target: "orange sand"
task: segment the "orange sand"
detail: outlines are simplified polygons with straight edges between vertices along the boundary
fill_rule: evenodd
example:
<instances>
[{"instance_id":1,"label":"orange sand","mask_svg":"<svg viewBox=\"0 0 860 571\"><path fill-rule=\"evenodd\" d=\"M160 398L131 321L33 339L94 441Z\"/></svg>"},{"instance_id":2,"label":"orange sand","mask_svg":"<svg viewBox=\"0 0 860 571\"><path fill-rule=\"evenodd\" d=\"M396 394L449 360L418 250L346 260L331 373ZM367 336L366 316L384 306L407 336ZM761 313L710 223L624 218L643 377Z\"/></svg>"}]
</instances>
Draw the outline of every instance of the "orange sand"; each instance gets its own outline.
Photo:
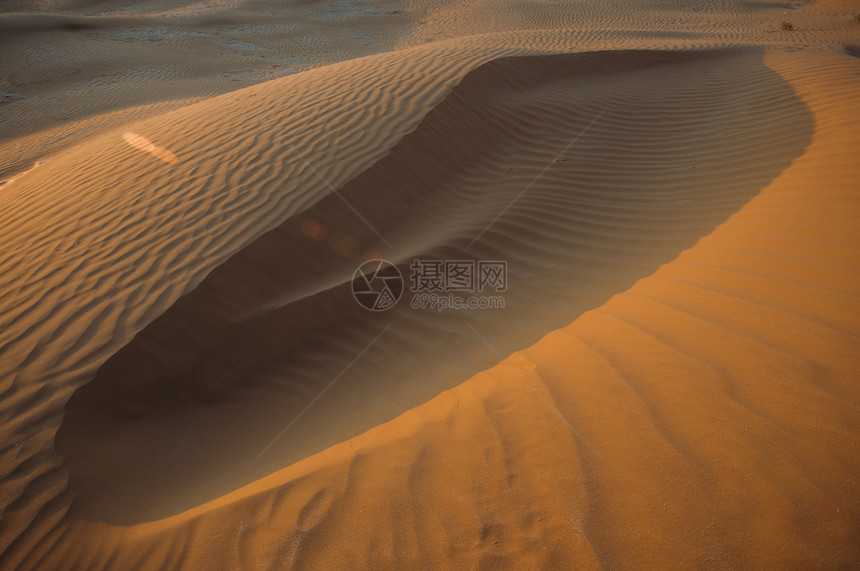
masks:
<instances>
[{"instance_id":1,"label":"orange sand","mask_svg":"<svg viewBox=\"0 0 860 571\"><path fill-rule=\"evenodd\" d=\"M760 3L619 3L611 5L466 1L446 5L151 4L147 9L75 1L47 8L20 0L0 13L2 59L0 184L0 567L12 569L288 569L852 568L860 565L860 160L860 29L849 2L827 2L794 9ZM414 257L506 259L510 280L503 310L438 312L411 309L405 299L391 312L369 313L353 301L349 283L360 261L381 255L407 273Z\"/></svg>"}]
</instances>

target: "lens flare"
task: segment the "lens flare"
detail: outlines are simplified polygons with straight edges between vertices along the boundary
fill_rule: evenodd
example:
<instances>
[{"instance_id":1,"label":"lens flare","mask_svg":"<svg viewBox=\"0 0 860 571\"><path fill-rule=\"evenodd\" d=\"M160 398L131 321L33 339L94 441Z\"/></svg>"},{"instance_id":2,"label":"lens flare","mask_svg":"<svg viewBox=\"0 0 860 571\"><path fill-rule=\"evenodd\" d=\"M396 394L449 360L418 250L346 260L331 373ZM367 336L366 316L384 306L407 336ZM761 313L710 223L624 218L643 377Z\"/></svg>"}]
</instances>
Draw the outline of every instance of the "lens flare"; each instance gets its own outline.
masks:
<instances>
[{"instance_id":1,"label":"lens flare","mask_svg":"<svg viewBox=\"0 0 860 571\"><path fill-rule=\"evenodd\" d=\"M382 253L377 250L370 249L372 250L366 250L361 256L361 261L365 262L377 259L383 259L386 257Z\"/></svg>"},{"instance_id":2,"label":"lens flare","mask_svg":"<svg viewBox=\"0 0 860 571\"><path fill-rule=\"evenodd\" d=\"M328 236L328 231L325 226L312 219L307 219L300 225L300 230L303 235L309 238L319 241L324 241Z\"/></svg>"},{"instance_id":3,"label":"lens flare","mask_svg":"<svg viewBox=\"0 0 860 571\"><path fill-rule=\"evenodd\" d=\"M329 246L334 253L343 257L349 257L357 254L360 249L360 244L348 234L341 232L337 232L329 239Z\"/></svg>"},{"instance_id":4,"label":"lens flare","mask_svg":"<svg viewBox=\"0 0 860 571\"><path fill-rule=\"evenodd\" d=\"M177 164L179 161L178 157L170 151L156 145L144 137L135 133L127 132L122 136L128 144L137 149L151 154L163 162L170 164Z\"/></svg>"}]
</instances>

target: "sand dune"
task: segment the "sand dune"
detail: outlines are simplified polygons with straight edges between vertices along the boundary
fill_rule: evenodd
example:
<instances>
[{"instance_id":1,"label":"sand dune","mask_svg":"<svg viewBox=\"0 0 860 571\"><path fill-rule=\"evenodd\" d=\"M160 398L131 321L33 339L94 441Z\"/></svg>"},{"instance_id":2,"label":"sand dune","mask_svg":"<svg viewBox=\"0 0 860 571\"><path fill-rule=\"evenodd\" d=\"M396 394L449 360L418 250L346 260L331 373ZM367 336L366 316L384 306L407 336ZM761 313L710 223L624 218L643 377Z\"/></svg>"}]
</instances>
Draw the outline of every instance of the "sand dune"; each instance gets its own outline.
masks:
<instances>
[{"instance_id":1,"label":"sand dune","mask_svg":"<svg viewBox=\"0 0 860 571\"><path fill-rule=\"evenodd\" d=\"M561 326L645 276L714 228L802 153L812 129L811 117L784 80L761 64L762 52L620 52L496 60L468 74L454 91L382 159L341 189L253 242L226 261L112 359L70 400L58 438L81 509L97 503L99 517L130 523L142 508L148 519L207 500L390 419L481 370L487 364L457 357L490 352L462 321L510 332L493 344L505 354L536 341L550 327ZM436 314L401 305L394 314L373 315L355 303L349 289L356 261L330 248L332 243L311 241L300 230L309 218L400 264L406 276L412 257L507 259L511 292L504 311ZM393 327L374 347L259 464L253 461L272 436L348 363L374 333L391 322ZM555 163L511 209L502 210L549 163ZM780 133L777 149L760 143L762 133ZM162 443L181 430L175 449ZM504 213L485 234L480 232L498 212Z\"/></svg>"},{"instance_id":2,"label":"sand dune","mask_svg":"<svg viewBox=\"0 0 860 571\"><path fill-rule=\"evenodd\" d=\"M242 5L149 6L150 13L118 10L116 4L63 4L52 15L4 14L0 27L60 26L77 39L3 39L24 53L53 52L81 39L80 18L113 35L134 20L150 35L158 18L202 17L205 25L186 25L192 54L209 62L198 77L171 78L167 65L141 78L118 60L115 91L85 102L74 91L99 93L86 77L101 68L81 54L82 75L49 83L33 97L3 104L16 112L2 147L5 184L0 185L0 378L2 426L0 560L6 568L302 568L853 567L860 559L858 317L858 61L851 46L860 44L849 6L825 4L802 10L744 2L683 6L642 2L615 6L463 2L445 6L370 7L317 4L293 8L295 36L335 38L353 25L377 31L390 50L261 83L257 63L237 64L248 86L231 92L217 76L229 60L203 54L217 15L242 28ZM414 257L505 259L510 270L504 310L441 313L411 309L405 299L389 313L368 313L353 301L349 284L359 260L378 254L407 270ZM346 46L303 67L375 52ZM65 100L78 102L67 118L43 110ZM232 48L262 32L250 27L232 38ZM166 55L177 46L175 29L158 49ZM412 24L407 34L389 27L393 16ZM797 30L780 32L778 22L791 19ZM285 50L277 41L259 54Z\"/></svg>"}]
</instances>

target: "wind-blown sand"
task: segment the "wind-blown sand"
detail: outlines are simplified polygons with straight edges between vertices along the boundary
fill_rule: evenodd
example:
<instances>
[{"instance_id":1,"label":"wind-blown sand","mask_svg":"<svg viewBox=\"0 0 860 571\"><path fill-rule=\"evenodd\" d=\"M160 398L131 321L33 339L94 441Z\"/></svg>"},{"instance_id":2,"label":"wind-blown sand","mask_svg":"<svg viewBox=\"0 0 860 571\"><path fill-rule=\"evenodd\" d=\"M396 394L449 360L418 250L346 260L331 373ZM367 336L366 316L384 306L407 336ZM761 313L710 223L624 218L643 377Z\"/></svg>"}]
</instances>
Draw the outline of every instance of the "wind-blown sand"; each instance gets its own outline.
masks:
<instances>
[{"instance_id":1,"label":"wind-blown sand","mask_svg":"<svg viewBox=\"0 0 860 571\"><path fill-rule=\"evenodd\" d=\"M762 3L644 3L363 4L251 5L66 5L0 14L5 66L0 201L0 490L2 567L27 569L134 568L392 568L848 568L860 565L860 199L860 25L845 2L790 8ZM414 258L507 260L505 309L439 312L410 308L407 297L388 312L368 312L353 300L349 285L360 260L379 255L407 274ZM148 48L116 39L116 34L156 38ZM263 69L290 54L290 69ZM231 55L210 50L225 41Z\"/></svg>"}]
</instances>

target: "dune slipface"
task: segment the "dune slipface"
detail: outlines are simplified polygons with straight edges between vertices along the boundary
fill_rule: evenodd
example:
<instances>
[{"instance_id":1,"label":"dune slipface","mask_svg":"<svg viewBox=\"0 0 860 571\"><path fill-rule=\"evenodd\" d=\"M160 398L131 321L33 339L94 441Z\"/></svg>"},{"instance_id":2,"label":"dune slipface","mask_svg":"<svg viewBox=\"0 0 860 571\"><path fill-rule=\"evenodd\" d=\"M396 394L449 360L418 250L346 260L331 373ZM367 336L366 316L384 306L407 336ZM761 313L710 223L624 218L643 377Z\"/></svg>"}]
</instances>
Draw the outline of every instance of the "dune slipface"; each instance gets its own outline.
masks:
<instances>
[{"instance_id":1,"label":"dune slipface","mask_svg":"<svg viewBox=\"0 0 860 571\"><path fill-rule=\"evenodd\" d=\"M468 74L452 93L385 157L329 197L294 216L232 256L103 366L94 380L77 391L68 404L56 442L71 471L70 480L81 516L124 524L164 517L209 500L392 418L481 370L495 355L470 328L484 330L502 355L534 342L549 328L561 327L649 274L712 230L778 176L810 143L811 115L784 80L763 64L761 50L719 52L616 52L515 58L493 61ZM302 225L308 220L351 238L364 249L382 250L407 276L413 257L506 260L510 278L504 310L439 313L412 309L407 300L392 311L377 315L357 305L349 290L356 258L343 258L329 240L310 240ZM391 329L269 450L268 443L387 325ZM780 138L778 148L764 143L763 133ZM528 191L506 211L505 206L528 186Z\"/></svg>"},{"instance_id":2,"label":"dune slipface","mask_svg":"<svg viewBox=\"0 0 860 571\"><path fill-rule=\"evenodd\" d=\"M854 568L860 566L860 421L860 246L860 98L860 31L849 2L834 0L794 7L778 2L518 2L514 1L230 3L15 2L0 11L0 519L0 567L8 569L301 569ZM448 310L414 307L408 281L415 259L505 261L508 281L496 309ZM357 265L376 256L391 261L407 279L406 292L394 309L367 312L350 292Z\"/></svg>"}]
</instances>

